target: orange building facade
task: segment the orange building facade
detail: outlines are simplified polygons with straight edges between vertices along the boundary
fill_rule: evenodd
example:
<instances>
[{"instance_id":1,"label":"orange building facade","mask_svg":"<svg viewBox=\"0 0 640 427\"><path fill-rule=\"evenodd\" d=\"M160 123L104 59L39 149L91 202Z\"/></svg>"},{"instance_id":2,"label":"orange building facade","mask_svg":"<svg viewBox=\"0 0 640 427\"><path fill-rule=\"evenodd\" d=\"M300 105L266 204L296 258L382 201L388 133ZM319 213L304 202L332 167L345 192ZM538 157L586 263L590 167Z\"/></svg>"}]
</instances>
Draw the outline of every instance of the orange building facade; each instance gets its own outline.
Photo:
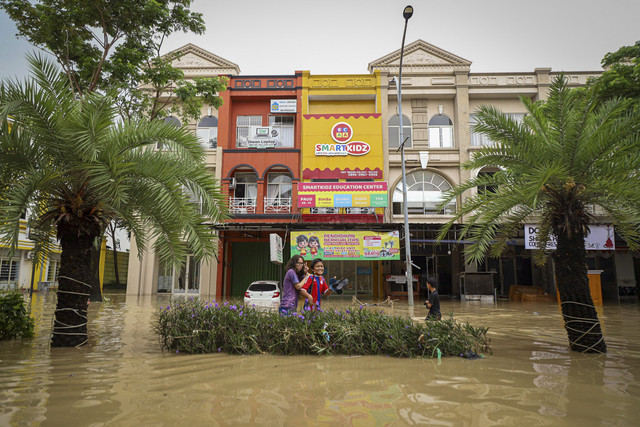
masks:
<instances>
[{"instance_id":1,"label":"orange building facade","mask_svg":"<svg viewBox=\"0 0 640 427\"><path fill-rule=\"evenodd\" d=\"M231 76L228 90L222 93L224 103L218 114L218 143L221 150L221 186L227 193L231 218L224 224L218 226L220 242L218 261L216 296L241 296L251 281L272 277L279 278L281 266L269 261L269 239L271 234L276 234L285 241L292 222L297 222L297 185L300 180L301 128L301 78L299 74L284 76Z\"/></svg>"}]
</instances>

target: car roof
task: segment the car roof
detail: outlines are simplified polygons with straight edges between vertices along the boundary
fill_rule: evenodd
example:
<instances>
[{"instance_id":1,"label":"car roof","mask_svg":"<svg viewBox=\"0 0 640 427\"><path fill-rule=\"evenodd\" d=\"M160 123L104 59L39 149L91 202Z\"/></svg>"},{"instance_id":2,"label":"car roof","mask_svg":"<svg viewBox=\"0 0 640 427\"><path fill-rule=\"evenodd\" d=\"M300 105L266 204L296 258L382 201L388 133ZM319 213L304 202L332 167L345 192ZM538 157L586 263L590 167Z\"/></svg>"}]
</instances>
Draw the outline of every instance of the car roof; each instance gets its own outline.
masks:
<instances>
[{"instance_id":1,"label":"car roof","mask_svg":"<svg viewBox=\"0 0 640 427\"><path fill-rule=\"evenodd\" d=\"M279 285L279 281L271 280L258 280L260 281L255 281L250 284L250 285L257 284L270 284Z\"/></svg>"}]
</instances>

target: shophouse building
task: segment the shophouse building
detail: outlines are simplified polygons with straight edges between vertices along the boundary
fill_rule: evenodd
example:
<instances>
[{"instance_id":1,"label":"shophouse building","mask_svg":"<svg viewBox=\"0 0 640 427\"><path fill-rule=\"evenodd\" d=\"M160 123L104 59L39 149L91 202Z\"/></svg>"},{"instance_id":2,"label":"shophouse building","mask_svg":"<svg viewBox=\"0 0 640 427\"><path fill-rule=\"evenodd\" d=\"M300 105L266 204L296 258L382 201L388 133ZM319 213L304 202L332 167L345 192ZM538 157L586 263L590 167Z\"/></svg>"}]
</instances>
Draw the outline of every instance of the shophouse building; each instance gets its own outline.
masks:
<instances>
[{"instance_id":1,"label":"shophouse building","mask_svg":"<svg viewBox=\"0 0 640 427\"><path fill-rule=\"evenodd\" d=\"M464 242L458 243L459 223L441 243L434 241L439 228L463 200L457 200L441 211L437 209L443 192L477 174L491 174L494 170L462 170L461 165L483 146L493 143L484 136L470 132L478 106L489 103L519 120L526 113L519 97L545 100L552 81L561 72L539 67L530 72L471 73L471 61L419 40L405 46L402 85L402 120L397 113L397 89L393 79L398 73L400 50L369 62L369 74L345 75L314 75L308 70L288 76L239 76L239 70L230 68L230 63L190 45L181 65L191 72L201 66L213 73L232 75L229 90L223 94L225 105L211 116L217 117L218 147L212 151L209 165L227 191L232 218L224 224L215 224L220 234L220 250L216 260L200 268L200 294L240 297L251 280L282 278L281 267L269 261L268 236L276 233L284 242L284 259L300 252L307 260L319 256L325 260L326 276L348 277L353 286L346 292L378 298L403 297L404 249L401 162L398 131L401 125L404 129L409 224L416 295L420 295L426 276L435 276L440 283L440 295L459 295L460 277L469 272L486 272L492 276L498 293L507 295L510 285L537 285L552 293L555 289L552 263L536 268L525 240L526 227L499 259L487 259L479 265L464 262ZM634 293L640 262L613 233L606 218L594 207L597 223L612 244L595 244L588 252L589 269L602 271L604 302L618 301L621 295ZM145 257L138 268L139 293L153 293L159 290L160 269L156 260ZM600 71L567 71L563 74L572 86L582 86ZM176 272L166 272L171 290L176 291Z\"/></svg>"},{"instance_id":2,"label":"shophouse building","mask_svg":"<svg viewBox=\"0 0 640 427\"><path fill-rule=\"evenodd\" d=\"M252 281L266 279L281 280L282 265L272 262L270 256L270 240L276 236L282 242L287 240L293 224L299 221L297 201L297 185L300 180L301 102L301 78L299 74L274 76L232 76L228 89L222 94L224 103L219 112L219 141L222 157L220 168L223 187L228 196L228 204L231 218L222 224L218 224L220 247L217 259L218 263L216 296L242 296ZM288 246L283 253L288 255Z\"/></svg>"},{"instance_id":3,"label":"shophouse building","mask_svg":"<svg viewBox=\"0 0 640 427\"><path fill-rule=\"evenodd\" d=\"M127 283L127 294L136 295L148 295L160 293L203 295L215 295L216 289L218 265L216 259L197 264L192 257L188 257L183 268L178 270L169 265L162 265L153 250L147 250L141 260L137 255L138 249L133 238L131 242ZM179 52L180 56L173 61L173 65L183 70L185 78L224 76L233 76L241 73L238 65L192 44L188 44L166 55L172 55ZM178 117L170 116L165 119L168 123L182 124L197 134L205 152L207 169L219 180L221 176L221 168L222 149L218 141L219 113L216 109L205 107L199 120L191 123L181 123ZM169 94L162 94L161 102L167 101ZM150 243L147 248L153 248Z\"/></svg>"},{"instance_id":4,"label":"shophouse building","mask_svg":"<svg viewBox=\"0 0 640 427\"><path fill-rule=\"evenodd\" d=\"M389 175L390 223L401 223L403 219L401 165L398 147L398 126L404 126L404 135L412 136L405 144L407 186L412 260L420 269L414 269L414 274L420 274L422 284L427 276L435 276L440 284L439 294L459 295L460 276L468 272L491 272L498 294L507 294L511 285L536 285L551 293L555 293L552 261L544 267L537 267L532 260L532 252L525 243L525 226L519 237L512 240L501 257L496 259L488 258L480 265L466 263L462 252L464 244L457 244L459 225L453 228L448 237L439 244L434 241L441 224L448 221L461 200L453 202L442 211L435 209L440 201L441 193L477 174L491 174L494 170L466 170L459 167L483 146L492 143L487 137L472 132L471 127L475 121L474 113L480 105L491 105L519 120L526 112L519 98L523 95L535 101L546 99L551 82L560 72L547 68L537 68L530 72L473 73L470 61L418 39L405 47L402 75L402 121L397 115L397 88L390 80L399 73L400 50L396 51L371 62L369 68L370 73L380 72L384 81L382 94L388 101L382 117ZM605 301L619 301L619 295L631 294L637 283L633 271L640 271L638 259L626 249L626 243L614 237L607 218L602 216L597 207L593 207L597 222L593 229L603 229L604 240L588 248L588 265L591 270L601 270L602 288ZM572 86L584 86L589 78L599 76L597 71L565 71L564 76ZM615 245L607 244L606 238L615 241Z\"/></svg>"},{"instance_id":5,"label":"shophouse building","mask_svg":"<svg viewBox=\"0 0 640 427\"><path fill-rule=\"evenodd\" d=\"M318 257L324 259L326 277L348 278L352 285L345 289L346 295L353 294L383 298L385 294L383 275L383 264L399 258L400 252L397 225L385 224L385 212L388 208L388 184L386 179L382 119L386 99L382 94L383 81L380 73L349 75L314 75L306 71L302 73L302 180L298 186L298 206L300 210L300 223L295 227L290 240L292 254L300 254L308 260Z\"/></svg>"}]
</instances>

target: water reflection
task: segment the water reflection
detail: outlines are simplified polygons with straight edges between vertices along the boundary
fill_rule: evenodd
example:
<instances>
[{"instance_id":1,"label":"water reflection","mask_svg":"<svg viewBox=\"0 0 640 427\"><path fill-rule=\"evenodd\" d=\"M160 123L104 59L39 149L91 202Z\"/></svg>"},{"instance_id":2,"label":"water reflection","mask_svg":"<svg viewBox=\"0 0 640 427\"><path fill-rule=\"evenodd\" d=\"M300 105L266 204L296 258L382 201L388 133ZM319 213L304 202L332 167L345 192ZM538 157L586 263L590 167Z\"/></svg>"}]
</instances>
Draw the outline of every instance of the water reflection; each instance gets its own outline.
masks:
<instances>
[{"instance_id":1,"label":"water reflection","mask_svg":"<svg viewBox=\"0 0 640 427\"><path fill-rule=\"evenodd\" d=\"M442 312L473 324L489 326L494 355L476 361L457 358L410 360L379 357L353 357L189 355L161 352L152 325L159 306L170 304L168 297L128 297L112 294L107 302L90 305L89 345L79 349L48 349L54 294L36 294L31 309L38 319L35 339L0 343L0 425L194 425L221 426L243 424L284 425L403 425L424 424L437 426L592 425L622 426L635 425L640 417L640 354L639 305L605 306L601 316L609 351L607 355L581 355L568 352L566 337L557 305L508 303L488 304L442 301ZM370 308L422 320L427 311L417 301L413 311L404 303ZM327 307L349 305L349 300L332 299Z\"/></svg>"}]
</instances>

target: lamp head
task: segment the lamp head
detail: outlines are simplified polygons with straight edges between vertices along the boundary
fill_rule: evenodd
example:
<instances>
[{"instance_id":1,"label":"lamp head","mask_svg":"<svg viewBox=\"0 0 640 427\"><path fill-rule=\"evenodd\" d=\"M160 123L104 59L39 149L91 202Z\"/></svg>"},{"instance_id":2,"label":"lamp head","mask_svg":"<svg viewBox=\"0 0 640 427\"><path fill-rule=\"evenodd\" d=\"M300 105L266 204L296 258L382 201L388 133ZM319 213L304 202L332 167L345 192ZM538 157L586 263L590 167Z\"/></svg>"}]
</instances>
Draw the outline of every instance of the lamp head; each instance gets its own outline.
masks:
<instances>
[{"instance_id":1,"label":"lamp head","mask_svg":"<svg viewBox=\"0 0 640 427\"><path fill-rule=\"evenodd\" d=\"M405 20L407 20L412 17L413 13L413 7L410 5L409 5L405 7L403 11L403 16Z\"/></svg>"}]
</instances>

